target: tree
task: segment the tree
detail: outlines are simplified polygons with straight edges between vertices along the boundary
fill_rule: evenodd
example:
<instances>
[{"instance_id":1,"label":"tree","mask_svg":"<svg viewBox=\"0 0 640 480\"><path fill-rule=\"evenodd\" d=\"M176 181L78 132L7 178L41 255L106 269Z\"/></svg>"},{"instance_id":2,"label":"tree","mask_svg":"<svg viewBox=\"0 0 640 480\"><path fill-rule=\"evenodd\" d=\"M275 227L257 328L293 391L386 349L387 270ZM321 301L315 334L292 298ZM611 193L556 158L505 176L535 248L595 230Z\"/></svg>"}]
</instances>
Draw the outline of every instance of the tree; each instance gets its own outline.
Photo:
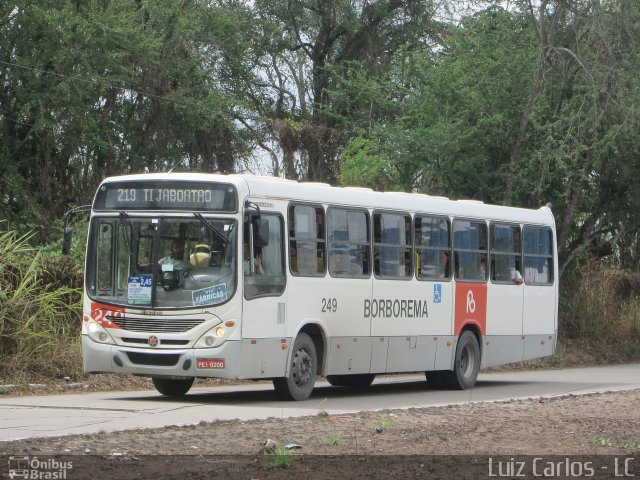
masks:
<instances>
[{"instance_id":1,"label":"tree","mask_svg":"<svg viewBox=\"0 0 640 480\"><path fill-rule=\"evenodd\" d=\"M432 1L379 0L372 2L337 0L319 0L311 1L291 0L286 3L256 1L256 10L261 18L271 25L268 38L274 38L274 31L281 32L269 53L271 74L267 77L278 80L272 83L275 101L271 115L278 120L274 125L285 152L299 151L301 158L301 176L311 180L335 182L338 174L338 155L349 136L338 130L339 118L348 117L355 110L345 110L335 103L336 94L340 92L338 77L349 78L354 71L357 76L363 72L370 77L382 74L394 55L408 44L419 44L429 30ZM298 126L296 131L290 130L291 122L282 123L286 117ZM369 101L357 108L369 107Z\"/></svg>"},{"instance_id":2,"label":"tree","mask_svg":"<svg viewBox=\"0 0 640 480\"><path fill-rule=\"evenodd\" d=\"M234 87L238 78L253 78L246 35L253 27L253 20L244 6L231 2L212 3L195 0L179 3L110 0L54 3L17 2L4 7L0 14L0 104L0 168L2 183L0 215L15 222L46 226L45 217L61 215L70 203L89 202L99 181L109 175L148 171L166 171L172 168L219 172L233 172L237 160L248 151L248 140L237 121L245 101Z\"/></svg>"}]
</instances>

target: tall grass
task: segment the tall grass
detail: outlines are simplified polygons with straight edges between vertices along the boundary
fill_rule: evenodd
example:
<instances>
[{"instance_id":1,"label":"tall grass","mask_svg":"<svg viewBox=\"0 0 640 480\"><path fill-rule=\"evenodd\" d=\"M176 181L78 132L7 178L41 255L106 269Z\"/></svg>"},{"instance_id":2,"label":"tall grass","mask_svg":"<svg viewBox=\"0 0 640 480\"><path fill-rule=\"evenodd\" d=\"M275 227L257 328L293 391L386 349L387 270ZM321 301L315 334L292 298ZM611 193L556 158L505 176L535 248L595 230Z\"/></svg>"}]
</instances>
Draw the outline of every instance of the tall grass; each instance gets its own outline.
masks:
<instances>
[{"instance_id":1,"label":"tall grass","mask_svg":"<svg viewBox=\"0 0 640 480\"><path fill-rule=\"evenodd\" d=\"M588 349L596 361L620 361L640 359L640 273L625 271L601 265L596 262L588 262L570 275L563 278L562 287L560 315L560 337L581 343L576 348Z\"/></svg>"},{"instance_id":2,"label":"tall grass","mask_svg":"<svg viewBox=\"0 0 640 480\"><path fill-rule=\"evenodd\" d=\"M30 245L31 234L20 236L12 230L0 234L0 360L0 375L7 375L6 371L17 368L44 373L68 369L69 356L76 357L81 313L81 290L70 286L78 280L70 281L69 275L75 268L69 264L70 260L58 255L44 252L39 248Z\"/></svg>"}]
</instances>

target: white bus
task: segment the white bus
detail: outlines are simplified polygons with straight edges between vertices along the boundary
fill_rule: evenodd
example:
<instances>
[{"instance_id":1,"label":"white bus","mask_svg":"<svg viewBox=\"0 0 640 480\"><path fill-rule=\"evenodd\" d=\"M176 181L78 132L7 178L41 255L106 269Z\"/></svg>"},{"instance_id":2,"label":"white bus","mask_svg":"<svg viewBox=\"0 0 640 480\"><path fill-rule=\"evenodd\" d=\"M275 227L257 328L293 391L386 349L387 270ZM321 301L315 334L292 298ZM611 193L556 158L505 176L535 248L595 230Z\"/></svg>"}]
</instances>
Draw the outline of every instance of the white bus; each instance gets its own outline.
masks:
<instances>
[{"instance_id":1,"label":"white bus","mask_svg":"<svg viewBox=\"0 0 640 480\"><path fill-rule=\"evenodd\" d=\"M553 355L557 337L558 273L555 222L549 207L533 210L488 205L475 201L457 201L419 194L375 192L364 188L343 188L258 176L195 174L145 174L107 178L98 189L92 206L87 251L82 338L84 370L150 376L159 393L175 397L187 393L196 378L271 379L279 398L302 401L311 395L317 375L325 376L333 386L367 387L378 373L426 372L427 381L435 387L466 389L475 386L479 368Z\"/></svg>"}]
</instances>

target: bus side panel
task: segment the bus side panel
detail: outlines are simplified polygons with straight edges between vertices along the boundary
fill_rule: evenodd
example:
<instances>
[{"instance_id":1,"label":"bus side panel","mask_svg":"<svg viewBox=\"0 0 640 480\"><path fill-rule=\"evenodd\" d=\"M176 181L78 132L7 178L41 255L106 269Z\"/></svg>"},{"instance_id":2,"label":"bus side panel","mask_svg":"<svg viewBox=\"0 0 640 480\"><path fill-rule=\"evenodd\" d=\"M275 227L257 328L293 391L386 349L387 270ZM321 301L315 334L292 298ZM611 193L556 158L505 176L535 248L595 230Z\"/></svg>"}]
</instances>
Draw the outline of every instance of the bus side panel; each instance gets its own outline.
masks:
<instances>
[{"instance_id":1,"label":"bus side panel","mask_svg":"<svg viewBox=\"0 0 640 480\"><path fill-rule=\"evenodd\" d=\"M240 377L256 379L259 378L271 378L283 376L286 368L286 364L288 356L288 350L282 348L283 343L280 338L265 338L263 339L244 339L242 342L242 347L240 355Z\"/></svg>"},{"instance_id":2,"label":"bus side panel","mask_svg":"<svg viewBox=\"0 0 640 480\"><path fill-rule=\"evenodd\" d=\"M453 336L441 336L435 337L436 349L436 355L434 367L434 370L453 370L454 366L454 358L457 341L457 337Z\"/></svg>"},{"instance_id":3,"label":"bus side panel","mask_svg":"<svg viewBox=\"0 0 640 480\"><path fill-rule=\"evenodd\" d=\"M555 293L556 289L555 286L545 286L527 285L525 289L524 306L523 335L532 335L555 334L555 316L556 304Z\"/></svg>"},{"instance_id":4,"label":"bus side panel","mask_svg":"<svg viewBox=\"0 0 640 480\"><path fill-rule=\"evenodd\" d=\"M371 335L378 337L436 335L451 335L453 326L451 317L453 308L453 282L436 282L412 280L407 281L374 279L371 299L364 310L371 322Z\"/></svg>"},{"instance_id":5,"label":"bus side panel","mask_svg":"<svg viewBox=\"0 0 640 480\"><path fill-rule=\"evenodd\" d=\"M372 337L371 364L370 369L371 373L385 373L388 359L389 343L389 338L385 337Z\"/></svg>"},{"instance_id":6,"label":"bus side panel","mask_svg":"<svg viewBox=\"0 0 640 480\"><path fill-rule=\"evenodd\" d=\"M323 375L354 373L369 373L371 357L370 320L364 316L363 303L371 296L371 279L332 278L327 273L325 277L302 277L290 275L288 279L286 337L294 337L300 329L300 324L312 322L324 326L327 343L324 347L327 353L322 370Z\"/></svg>"},{"instance_id":7,"label":"bus side panel","mask_svg":"<svg viewBox=\"0 0 640 480\"><path fill-rule=\"evenodd\" d=\"M510 284L496 284L488 283L487 308L487 318L486 331L487 335L522 335L523 291L526 287L524 285Z\"/></svg>"},{"instance_id":8,"label":"bus side panel","mask_svg":"<svg viewBox=\"0 0 640 480\"><path fill-rule=\"evenodd\" d=\"M371 360L372 340L370 337L334 337L330 341L327 370L327 374L337 375L344 374L352 374L369 373Z\"/></svg>"},{"instance_id":9,"label":"bus side panel","mask_svg":"<svg viewBox=\"0 0 640 480\"><path fill-rule=\"evenodd\" d=\"M286 337L285 326L285 322L278 304L286 302L286 290L282 296L257 298L249 300L243 298L242 333L242 339L253 339L270 338L275 337L279 339Z\"/></svg>"},{"instance_id":10,"label":"bus side panel","mask_svg":"<svg viewBox=\"0 0 640 480\"><path fill-rule=\"evenodd\" d=\"M396 372L423 371L434 370L437 346L432 336L404 336L402 337L393 337L389 339L389 348L387 366L387 372L391 373Z\"/></svg>"},{"instance_id":11,"label":"bus side panel","mask_svg":"<svg viewBox=\"0 0 640 480\"><path fill-rule=\"evenodd\" d=\"M521 361L523 356L524 340L522 335L488 335L483 337L481 369L493 366Z\"/></svg>"},{"instance_id":12,"label":"bus side panel","mask_svg":"<svg viewBox=\"0 0 640 480\"><path fill-rule=\"evenodd\" d=\"M556 341L557 289L555 285L545 286L529 285L525 287L523 323L523 334L525 338L523 360L538 358L554 355Z\"/></svg>"},{"instance_id":13,"label":"bus side panel","mask_svg":"<svg viewBox=\"0 0 640 480\"><path fill-rule=\"evenodd\" d=\"M527 360L537 358L549 356L553 355L555 347L555 335L529 335L525 337L524 346L523 360Z\"/></svg>"}]
</instances>

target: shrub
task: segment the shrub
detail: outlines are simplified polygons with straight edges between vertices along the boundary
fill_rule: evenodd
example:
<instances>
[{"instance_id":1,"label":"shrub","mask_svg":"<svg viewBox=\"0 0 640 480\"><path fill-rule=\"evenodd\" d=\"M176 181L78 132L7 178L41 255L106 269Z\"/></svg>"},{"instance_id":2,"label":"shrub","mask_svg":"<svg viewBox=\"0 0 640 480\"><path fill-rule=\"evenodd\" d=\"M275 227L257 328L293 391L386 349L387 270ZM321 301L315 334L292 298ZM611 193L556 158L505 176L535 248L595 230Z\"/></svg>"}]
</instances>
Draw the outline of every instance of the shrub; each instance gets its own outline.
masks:
<instances>
[{"instance_id":1,"label":"shrub","mask_svg":"<svg viewBox=\"0 0 640 480\"><path fill-rule=\"evenodd\" d=\"M563 278L560 309L560 337L578 339L591 350L596 358L606 361L637 359L640 352L640 274L601 265L594 261L582 265L579 269Z\"/></svg>"},{"instance_id":2,"label":"shrub","mask_svg":"<svg viewBox=\"0 0 640 480\"><path fill-rule=\"evenodd\" d=\"M77 345L81 318L81 292L80 288L82 275L73 265L71 261L30 245L31 234L19 236L16 232L11 230L0 234L0 356L6 369L9 359L15 364L38 366L57 365L62 346Z\"/></svg>"}]
</instances>

